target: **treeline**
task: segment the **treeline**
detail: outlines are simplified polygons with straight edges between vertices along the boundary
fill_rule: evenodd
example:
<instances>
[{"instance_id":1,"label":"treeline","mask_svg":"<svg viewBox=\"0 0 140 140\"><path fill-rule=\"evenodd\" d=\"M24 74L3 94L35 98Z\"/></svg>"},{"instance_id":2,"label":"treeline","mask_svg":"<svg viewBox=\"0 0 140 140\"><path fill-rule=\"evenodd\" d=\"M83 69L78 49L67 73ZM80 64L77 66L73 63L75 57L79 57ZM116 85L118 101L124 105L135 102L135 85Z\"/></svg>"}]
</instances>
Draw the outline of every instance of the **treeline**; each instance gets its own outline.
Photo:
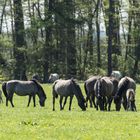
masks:
<instances>
[{"instance_id":1,"label":"treeline","mask_svg":"<svg viewBox=\"0 0 140 140\"><path fill-rule=\"evenodd\" d=\"M30 79L33 74L37 73L42 78L43 82L47 82L49 74L56 72L60 74L60 77L67 78L74 77L82 80L87 78L90 75L95 75L99 74L104 75L110 75L113 70L120 70L124 75L128 75L138 80L140 71L139 67L140 51L140 33L139 35L140 27L140 2L137 0L63 0L1 0L0 7L0 50L1 48L0 57L0 74L7 79L21 79L23 80Z\"/></svg>"}]
</instances>

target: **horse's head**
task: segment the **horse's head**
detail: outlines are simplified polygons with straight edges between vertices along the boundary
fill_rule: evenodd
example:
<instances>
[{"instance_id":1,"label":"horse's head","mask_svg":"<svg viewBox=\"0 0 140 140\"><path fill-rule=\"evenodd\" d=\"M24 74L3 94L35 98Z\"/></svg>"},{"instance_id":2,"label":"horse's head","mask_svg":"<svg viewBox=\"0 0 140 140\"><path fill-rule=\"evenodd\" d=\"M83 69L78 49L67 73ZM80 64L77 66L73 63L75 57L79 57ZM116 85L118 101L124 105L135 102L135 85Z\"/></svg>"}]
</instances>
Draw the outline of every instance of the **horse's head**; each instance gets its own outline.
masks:
<instances>
[{"instance_id":1,"label":"horse's head","mask_svg":"<svg viewBox=\"0 0 140 140\"><path fill-rule=\"evenodd\" d=\"M114 100L116 111L120 111L121 107L121 97L120 97L116 95L114 98Z\"/></svg>"},{"instance_id":2,"label":"horse's head","mask_svg":"<svg viewBox=\"0 0 140 140\"><path fill-rule=\"evenodd\" d=\"M86 109L85 102L86 102L84 98L82 99L84 100L79 101L78 103L79 107L83 110L81 111L86 111Z\"/></svg>"},{"instance_id":3,"label":"horse's head","mask_svg":"<svg viewBox=\"0 0 140 140\"><path fill-rule=\"evenodd\" d=\"M40 106L43 107L45 106L45 103L46 97L41 97L39 100Z\"/></svg>"},{"instance_id":4,"label":"horse's head","mask_svg":"<svg viewBox=\"0 0 140 140\"><path fill-rule=\"evenodd\" d=\"M80 108L84 111L86 110L86 105L85 104L86 102L83 95L79 85L72 79L72 83L73 87L72 85L73 89L73 92L75 95L78 101L78 104Z\"/></svg>"},{"instance_id":5,"label":"horse's head","mask_svg":"<svg viewBox=\"0 0 140 140\"><path fill-rule=\"evenodd\" d=\"M47 98L45 93L42 87L36 80L32 80L36 85L37 86L37 90L38 90L37 94L39 98L39 102L41 107L44 107L45 105L45 101Z\"/></svg>"}]
</instances>

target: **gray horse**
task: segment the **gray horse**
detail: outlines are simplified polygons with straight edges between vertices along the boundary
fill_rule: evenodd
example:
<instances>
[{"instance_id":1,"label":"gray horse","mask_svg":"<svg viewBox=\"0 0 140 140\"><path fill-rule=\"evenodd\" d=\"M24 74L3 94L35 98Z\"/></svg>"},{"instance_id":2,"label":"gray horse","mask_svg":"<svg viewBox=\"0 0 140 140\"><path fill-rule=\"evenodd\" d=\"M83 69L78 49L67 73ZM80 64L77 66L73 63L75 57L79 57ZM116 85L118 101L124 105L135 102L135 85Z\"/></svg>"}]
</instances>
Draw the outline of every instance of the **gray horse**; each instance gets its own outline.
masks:
<instances>
[{"instance_id":1,"label":"gray horse","mask_svg":"<svg viewBox=\"0 0 140 140\"><path fill-rule=\"evenodd\" d=\"M50 83L52 83L59 79L59 75L56 73L52 73L54 74L50 74L48 81Z\"/></svg>"},{"instance_id":2,"label":"gray horse","mask_svg":"<svg viewBox=\"0 0 140 140\"><path fill-rule=\"evenodd\" d=\"M70 97L69 110L71 110L71 106L73 97L75 95L77 99L78 103L78 104L83 111L87 110L86 109L85 104L85 100L83 95L82 94L80 87L73 79L68 79L70 80L58 80L54 82L53 86L52 90L53 89L52 93L53 95L53 112L55 109L55 98L59 97L57 96L60 95L60 102L59 100L60 106L60 110L63 110L65 105L67 101L67 98ZM63 97L65 97L65 100L63 105L62 106Z\"/></svg>"},{"instance_id":3,"label":"gray horse","mask_svg":"<svg viewBox=\"0 0 140 140\"><path fill-rule=\"evenodd\" d=\"M92 76L91 78L87 79L84 83L84 87L86 95L86 108L88 105L88 100L90 103L90 107L92 107L92 102L93 102L95 109L97 107L95 101L95 97L94 86L98 78L99 80L100 76Z\"/></svg>"},{"instance_id":4,"label":"gray horse","mask_svg":"<svg viewBox=\"0 0 140 140\"><path fill-rule=\"evenodd\" d=\"M13 100L13 94L15 93L20 96L24 96L28 95L29 97L28 106L29 106L31 99L31 97L33 97L34 107L36 106L35 101L35 95L37 94L39 98L39 100L40 106L44 106L45 105L46 95L44 92L43 88L41 86L38 82L34 80L28 81L13 80L9 80L11 81L5 82L2 84L2 89L4 94L6 98L6 106L8 106L8 102L9 100L12 106L13 107L14 107Z\"/></svg>"},{"instance_id":5,"label":"gray horse","mask_svg":"<svg viewBox=\"0 0 140 140\"><path fill-rule=\"evenodd\" d=\"M132 88L128 89L126 93L127 105L127 110L134 111L138 111L136 110L135 99L135 93L134 89L130 89Z\"/></svg>"},{"instance_id":6,"label":"gray horse","mask_svg":"<svg viewBox=\"0 0 140 140\"><path fill-rule=\"evenodd\" d=\"M116 111L120 111L121 107L121 103L123 103L123 106L126 111L127 109L127 102L126 93L128 89L133 89L135 93L136 88L136 84L134 80L131 78L126 76L124 77L119 81L118 85L118 89L114 99L114 102L116 107Z\"/></svg>"},{"instance_id":7,"label":"gray horse","mask_svg":"<svg viewBox=\"0 0 140 140\"><path fill-rule=\"evenodd\" d=\"M113 91L114 87L113 83L110 79L110 77L101 77L103 78L99 78L96 82L94 86L95 94L97 101L96 106L97 104L97 111L98 109L98 104L101 111L106 110L107 110L107 104L108 106L108 111L110 111L112 101L113 97Z\"/></svg>"}]
</instances>

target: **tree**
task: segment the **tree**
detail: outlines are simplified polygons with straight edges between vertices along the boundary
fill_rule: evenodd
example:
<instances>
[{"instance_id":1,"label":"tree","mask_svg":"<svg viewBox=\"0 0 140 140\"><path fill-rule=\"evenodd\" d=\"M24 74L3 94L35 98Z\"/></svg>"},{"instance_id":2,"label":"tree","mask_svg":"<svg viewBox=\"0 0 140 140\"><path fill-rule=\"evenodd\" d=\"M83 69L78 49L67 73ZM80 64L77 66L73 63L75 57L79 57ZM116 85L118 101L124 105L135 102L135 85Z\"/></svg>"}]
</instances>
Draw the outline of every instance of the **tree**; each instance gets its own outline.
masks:
<instances>
[{"instance_id":1,"label":"tree","mask_svg":"<svg viewBox=\"0 0 140 140\"><path fill-rule=\"evenodd\" d=\"M53 27L52 17L53 13L54 5L55 0L46 0L44 1L45 15L45 43L43 51L43 74L44 72L43 77L43 81L46 82L48 81L49 73L49 64L51 52L52 47L53 49L52 42L52 25Z\"/></svg>"},{"instance_id":2,"label":"tree","mask_svg":"<svg viewBox=\"0 0 140 140\"><path fill-rule=\"evenodd\" d=\"M14 73L14 79L18 79L25 80L27 79L26 74L26 53L25 48L26 44L24 36L25 36L24 29L23 11L22 6L22 1L20 0L13 0L14 10L14 20L15 34L15 38L14 42L15 40L14 51L14 56L16 61Z\"/></svg>"}]
</instances>

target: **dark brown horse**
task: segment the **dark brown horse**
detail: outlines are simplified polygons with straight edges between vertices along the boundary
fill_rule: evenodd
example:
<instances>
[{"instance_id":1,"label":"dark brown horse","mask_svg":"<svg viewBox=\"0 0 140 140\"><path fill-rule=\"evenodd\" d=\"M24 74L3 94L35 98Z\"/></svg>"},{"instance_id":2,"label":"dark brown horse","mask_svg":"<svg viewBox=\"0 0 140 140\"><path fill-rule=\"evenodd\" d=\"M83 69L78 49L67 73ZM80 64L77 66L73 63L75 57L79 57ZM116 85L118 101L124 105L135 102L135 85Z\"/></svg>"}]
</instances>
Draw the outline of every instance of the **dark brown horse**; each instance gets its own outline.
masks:
<instances>
[{"instance_id":1,"label":"dark brown horse","mask_svg":"<svg viewBox=\"0 0 140 140\"><path fill-rule=\"evenodd\" d=\"M110 77L101 77L103 78L99 78L96 82L94 88L97 101L96 106L97 104L97 111L98 109L98 104L101 111L106 110L107 110L107 105L108 107L108 111L110 111L111 105L113 98L113 93L114 87L113 83L110 79Z\"/></svg>"},{"instance_id":2,"label":"dark brown horse","mask_svg":"<svg viewBox=\"0 0 140 140\"><path fill-rule=\"evenodd\" d=\"M92 102L93 102L95 109L97 107L95 101L95 95L94 86L97 80L97 78L98 80L100 76L94 76L88 79L84 82L84 87L86 95L86 108L88 105L88 100L90 103L90 107L94 107L92 106Z\"/></svg>"},{"instance_id":3,"label":"dark brown horse","mask_svg":"<svg viewBox=\"0 0 140 140\"><path fill-rule=\"evenodd\" d=\"M136 88L136 84L134 80L132 78L128 77L124 77L119 81L118 86L117 92L114 98L114 102L116 107L116 111L120 111L121 107L121 103L122 103L125 110L127 110L127 102L126 93L128 89L133 89L135 93Z\"/></svg>"}]
</instances>

